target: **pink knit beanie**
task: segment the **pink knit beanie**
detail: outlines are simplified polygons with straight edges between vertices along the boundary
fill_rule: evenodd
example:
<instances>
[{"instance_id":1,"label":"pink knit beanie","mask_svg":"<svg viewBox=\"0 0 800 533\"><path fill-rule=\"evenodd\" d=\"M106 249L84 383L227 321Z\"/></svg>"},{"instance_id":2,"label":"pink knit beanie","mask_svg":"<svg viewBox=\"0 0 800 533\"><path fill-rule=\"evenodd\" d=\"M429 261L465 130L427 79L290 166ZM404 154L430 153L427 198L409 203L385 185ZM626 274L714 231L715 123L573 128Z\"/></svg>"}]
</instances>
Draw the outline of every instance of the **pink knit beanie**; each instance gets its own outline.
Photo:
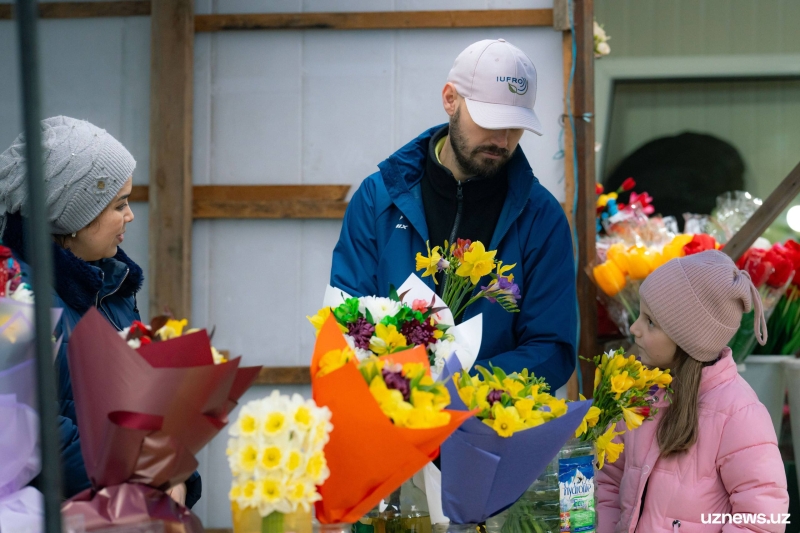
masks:
<instances>
[{"instance_id":1,"label":"pink knit beanie","mask_svg":"<svg viewBox=\"0 0 800 533\"><path fill-rule=\"evenodd\" d=\"M693 358L702 362L712 361L718 357L740 326L742 314L755 308L754 328L758 342L763 346L767 339L767 330L760 296L746 271L740 271L728 256L716 249L697 254L671 260L658 268L646 278L639 289L640 297L646 302L658 324L670 338Z\"/></svg>"}]
</instances>

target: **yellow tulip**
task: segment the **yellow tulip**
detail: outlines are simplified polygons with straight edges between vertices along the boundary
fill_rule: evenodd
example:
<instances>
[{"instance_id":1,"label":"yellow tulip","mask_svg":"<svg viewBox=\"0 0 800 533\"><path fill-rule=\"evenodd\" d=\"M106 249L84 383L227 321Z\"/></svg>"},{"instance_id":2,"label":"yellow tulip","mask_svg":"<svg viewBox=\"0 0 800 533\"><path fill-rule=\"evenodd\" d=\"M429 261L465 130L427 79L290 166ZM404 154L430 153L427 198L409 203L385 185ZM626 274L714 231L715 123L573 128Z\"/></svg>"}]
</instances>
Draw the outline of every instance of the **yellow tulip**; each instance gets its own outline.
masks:
<instances>
[{"instance_id":1,"label":"yellow tulip","mask_svg":"<svg viewBox=\"0 0 800 533\"><path fill-rule=\"evenodd\" d=\"M664 246L662 253L665 262L675 258L685 257L684 246L693 240L693 234L680 234L675 236L671 242Z\"/></svg>"},{"instance_id":2,"label":"yellow tulip","mask_svg":"<svg viewBox=\"0 0 800 533\"><path fill-rule=\"evenodd\" d=\"M619 269L625 274L628 274L627 251L626 246L622 243L615 243L609 247L606 253L606 259L616 264Z\"/></svg>"},{"instance_id":3,"label":"yellow tulip","mask_svg":"<svg viewBox=\"0 0 800 533\"><path fill-rule=\"evenodd\" d=\"M593 268L593 276L597 284L604 293L610 297L616 296L626 285L625 276L614 261L607 261Z\"/></svg>"},{"instance_id":4,"label":"yellow tulip","mask_svg":"<svg viewBox=\"0 0 800 533\"><path fill-rule=\"evenodd\" d=\"M646 278L652 271L653 260L649 251L643 247L633 247L628 250L627 257L628 265L629 269L628 273L631 279L637 280Z\"/></svg>"}]
</instances>

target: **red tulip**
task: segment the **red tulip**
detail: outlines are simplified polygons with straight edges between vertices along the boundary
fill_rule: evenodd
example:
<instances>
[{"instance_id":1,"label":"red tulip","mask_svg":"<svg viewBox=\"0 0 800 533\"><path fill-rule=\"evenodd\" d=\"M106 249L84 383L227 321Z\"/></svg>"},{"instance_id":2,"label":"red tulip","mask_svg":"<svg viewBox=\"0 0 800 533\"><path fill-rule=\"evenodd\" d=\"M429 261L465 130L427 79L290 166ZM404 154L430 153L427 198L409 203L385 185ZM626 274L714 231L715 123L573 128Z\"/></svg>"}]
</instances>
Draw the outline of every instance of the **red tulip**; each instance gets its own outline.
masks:
<instances>
[{"instance_id":1,"label":"red tulip","mask_svg":"<svg viewBox=\"0 0 800 533\"><path fill-rule=\"evenodd\" d=\"M599 183L596 183L596 187L595 190L597 195L603 194L604 190L604 186Z\"/></svg>"},{"instance_id":2,"label":"red tulip","mask_svg":"<svg viewBox=\"0 0 800 533\"><path fill-rule=\"evenodd\" d=\"M772 287L778 288L784 286L794 274L795 268L791 260L786 256L781 254L780 248L776 248L776 246L783 247L779 244L768 250L765 256L765 260L772 264L774 269L766 283Z\"/></svg>"},{"instance_id":3,"label":"red tulip","mask_svg":"<svg viewBox=\"0 0 800 533\"><path fill-rule=\"evenodd\" d=\"M690 242L684 246L685 255L693 255L704 251L716 249L716 241L712 236L705 234L695 234Z\"/></svg>"},{"instance_id":4,"label":"red tulip","mask_svg":"<svg viewBox=\"0 0 800 533\"><path fill-rule=\"evenodd\" d=\"M620 188L622 192L626 192L632 190L636 185L635 181L632 177L628 177L630 178L625 179L622 184Z\"/></svg>"}]
</instances>

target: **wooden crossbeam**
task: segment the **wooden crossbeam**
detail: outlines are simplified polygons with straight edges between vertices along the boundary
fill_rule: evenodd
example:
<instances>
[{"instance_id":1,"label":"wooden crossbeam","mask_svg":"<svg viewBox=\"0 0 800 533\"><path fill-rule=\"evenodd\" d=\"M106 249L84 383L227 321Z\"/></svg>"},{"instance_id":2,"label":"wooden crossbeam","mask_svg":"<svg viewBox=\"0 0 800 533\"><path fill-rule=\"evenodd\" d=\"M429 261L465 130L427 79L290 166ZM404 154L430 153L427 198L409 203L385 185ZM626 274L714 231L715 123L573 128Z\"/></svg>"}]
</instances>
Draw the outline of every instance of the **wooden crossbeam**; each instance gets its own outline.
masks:
<instances>
[{"instance_id":1,"label":"wooden crossbeam","mask_svg":"<svg viewBox=\"0 0 800 533\"><path fill-rule=\"evenodd\" d=\"M735 261L755 242L783 211L800 193L800 162L775 189L739 231L725 244L723 251Z\"/></svg>"},{"instance_id":2,"label":"wooden crossbeam","mask_svg":"<svg viewBox=\"0 0 800 533\"><path fill-rule=\"evenodd\" d=\"M195 20L195 32L208 32L228 30L326 29L347 30L404 29L459 28L494 27L521 27L544 26L551 27L553 23L553 9L522 9L520 10L468 10L434 11L371 12L326 13L281 13L259 14L226 14L196 15Z\"/></svg>"},{"instance_id":3,"label":"wooden crossbeam","mask_svg":"<svg viewBox=\"0 0 800 533\"><path fill-rule=\"evenodd\" d=\"M88 2L52 2L39 4L39 17L44 18L54 18L58 19L75 18L116 17L141 16L147 16L151 14L151 2L147 0ZM13 4L2 4L0 8L0 20L13 19Z\"/></svg>"},{"instance_id":4,"label":"wooden crossbeam","mask_svg":"<svg viewBox=\"0 0 800 533\"><path fill-rule=\"evenodd\" d=\"M231 186L213 185L211 186L193 186L192 191L192 218L198 219L342 219L348 204L345 200L350 185L271 185ZM130 202L149 202L149 186L133 186Z\"/></svg>"},{"instance_id":5,"label":"wooden crossbeam","mask_svg":"<svg viewBox=\"0 0 800 533\"><path fill-rule=\"evenodd\" d=\"M262 368L254 384L259 385L303 385L311 383L310 376L310 367L306 366L289 366L285 367L266 367Z\"/></svg>"}]
</instances>

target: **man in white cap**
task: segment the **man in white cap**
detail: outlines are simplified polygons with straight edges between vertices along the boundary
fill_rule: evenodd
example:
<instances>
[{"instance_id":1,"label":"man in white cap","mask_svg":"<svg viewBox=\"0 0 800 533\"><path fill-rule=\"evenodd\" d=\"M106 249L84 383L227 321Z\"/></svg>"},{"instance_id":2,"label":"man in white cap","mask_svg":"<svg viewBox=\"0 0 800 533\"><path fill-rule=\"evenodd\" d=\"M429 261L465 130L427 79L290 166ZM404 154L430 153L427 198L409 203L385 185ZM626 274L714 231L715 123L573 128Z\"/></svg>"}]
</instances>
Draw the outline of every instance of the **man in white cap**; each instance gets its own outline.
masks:
<instances>
[{"instance_id":1,"label":"man in white cap","mask_svg":"<svg viewBox=\"0 0 800 533\"><path fill-rule=\"evenodd\" d=\"M354 295L387 295L391 284L398 288L415 269L415 253L426 251L426 240L431 247L462 239L481 242L506 264L514 264L514 281L520 288L519 313L510 313L482 298L466 310L463 319L483 313L483 337L477 363L487 367L489 362L510 372L527 368L556 388L567 382L575 367L577 324L574 264L570 229L559 203L536 179L518 143L525 129L542 136L543 130L534 110L538 76L532 62L521 50L502 39L480 41L469 46L456 59L442 92L443 106L450 118L449 123L431 128L379 164L379 171L364 180L348 207L339 240L333 254L331 285ZM437 288L429 277L424 279L433 289ZM478 285L488 285L488 276Z\"/></svg>"}]
</instances>

